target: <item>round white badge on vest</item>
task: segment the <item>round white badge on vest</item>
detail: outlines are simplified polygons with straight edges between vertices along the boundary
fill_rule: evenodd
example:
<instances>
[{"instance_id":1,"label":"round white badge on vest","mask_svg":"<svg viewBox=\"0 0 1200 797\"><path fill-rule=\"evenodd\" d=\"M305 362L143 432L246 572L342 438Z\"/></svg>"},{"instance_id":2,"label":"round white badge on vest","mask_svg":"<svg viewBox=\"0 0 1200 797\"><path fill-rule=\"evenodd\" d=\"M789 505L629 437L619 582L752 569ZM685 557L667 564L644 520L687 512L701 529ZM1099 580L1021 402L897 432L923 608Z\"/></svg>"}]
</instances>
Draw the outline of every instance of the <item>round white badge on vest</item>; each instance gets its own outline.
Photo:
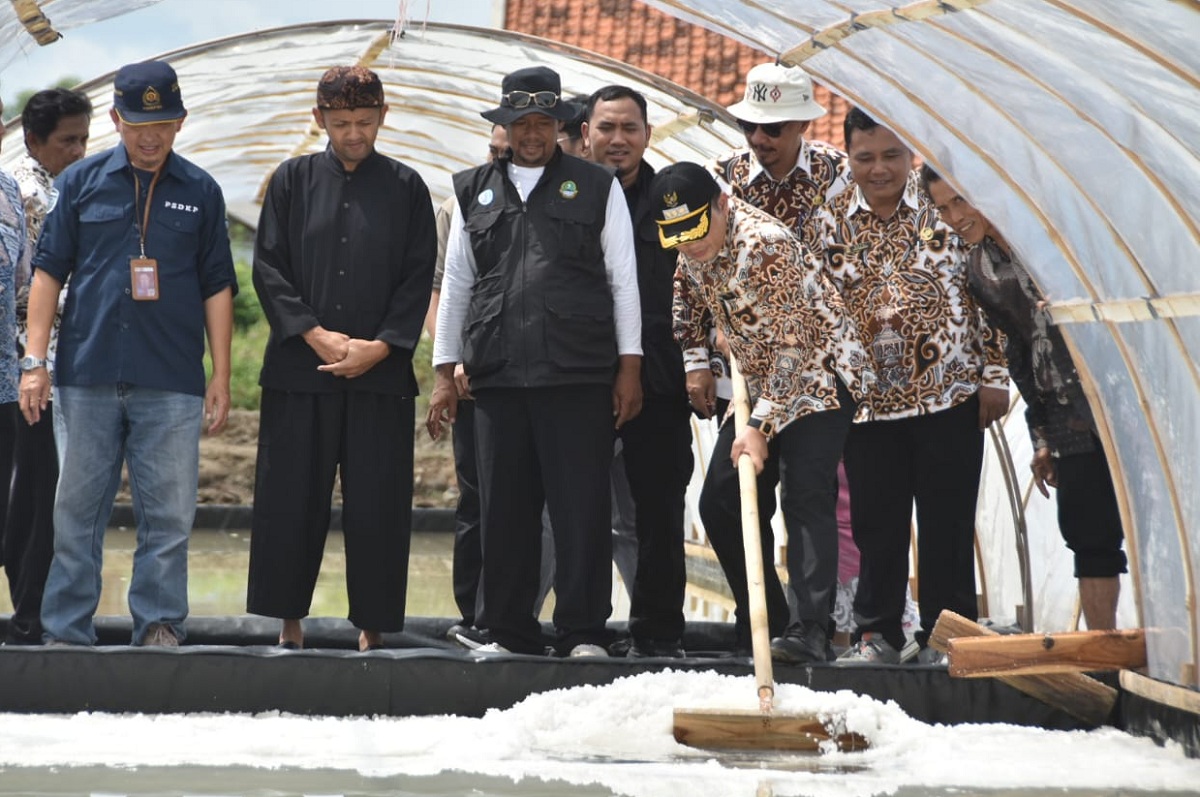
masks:
<instances>
[{"instance_id":1,"label":"round white badge on vest","mask_svg":"<svg viewBox=\"0 0 1200 797\"><path fill-rule=\"evenodd\" d=\"M494 194L493 190L489 188L484 190L478 197L478 201L480 205L487 206L493 202L494 198Z\"/></svg>"}]
</instances>

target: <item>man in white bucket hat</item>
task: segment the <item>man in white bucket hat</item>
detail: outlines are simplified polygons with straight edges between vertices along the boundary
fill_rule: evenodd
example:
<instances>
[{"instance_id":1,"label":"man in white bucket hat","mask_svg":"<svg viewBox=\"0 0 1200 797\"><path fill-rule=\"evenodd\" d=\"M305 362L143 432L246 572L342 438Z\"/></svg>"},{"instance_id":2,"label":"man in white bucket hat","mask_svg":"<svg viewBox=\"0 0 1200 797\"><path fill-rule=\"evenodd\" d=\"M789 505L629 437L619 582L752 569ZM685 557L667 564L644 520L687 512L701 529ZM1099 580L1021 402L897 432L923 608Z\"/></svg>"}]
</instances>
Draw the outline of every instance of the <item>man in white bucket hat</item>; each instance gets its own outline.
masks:
<instances>
[{"instance_id":1,"label":"man in white bucket hat","mask_svg":"<svg viewBox=\"0 0 1200 797\"><path fill-rule=\"evenodd\" d=\"M781 220L802 238L804 225L812 210L842 191L850 180L845 153L825 143L807 141L804 136L812 121L826 114L826 109L815 101L811 78L802 68L771 63L754 66L748 74L743 100L728 107L746 136L748 149L716 162L716 173L730 185L734 196L743 199Z\"/></svg>"}]
</instances>

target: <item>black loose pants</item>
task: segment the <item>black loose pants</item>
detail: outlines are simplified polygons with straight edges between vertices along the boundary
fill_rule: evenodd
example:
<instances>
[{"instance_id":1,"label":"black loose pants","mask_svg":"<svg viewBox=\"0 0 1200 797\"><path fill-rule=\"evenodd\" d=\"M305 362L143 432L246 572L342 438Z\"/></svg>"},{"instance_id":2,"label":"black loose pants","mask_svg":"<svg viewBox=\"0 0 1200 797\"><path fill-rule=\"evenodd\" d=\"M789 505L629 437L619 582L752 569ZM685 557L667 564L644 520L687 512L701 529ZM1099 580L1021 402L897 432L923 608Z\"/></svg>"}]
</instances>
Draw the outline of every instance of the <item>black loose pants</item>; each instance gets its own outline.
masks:
<instances>
[{"instance_id":1,"label":"black loose pants","mask_svg":"<svg viewBox=\"0 0 1200 797\"><path fill-rule=\"evenodd\" d=\"M341 475L349 619L357 628L385 632L403 631L412 518L414 399L368 392L310 393L286 392L263 388L251 538L247 609L250 613L286 619L307 617L320 568L331 515L331 495L336 473Z\"/></svg>"}]
</instances>

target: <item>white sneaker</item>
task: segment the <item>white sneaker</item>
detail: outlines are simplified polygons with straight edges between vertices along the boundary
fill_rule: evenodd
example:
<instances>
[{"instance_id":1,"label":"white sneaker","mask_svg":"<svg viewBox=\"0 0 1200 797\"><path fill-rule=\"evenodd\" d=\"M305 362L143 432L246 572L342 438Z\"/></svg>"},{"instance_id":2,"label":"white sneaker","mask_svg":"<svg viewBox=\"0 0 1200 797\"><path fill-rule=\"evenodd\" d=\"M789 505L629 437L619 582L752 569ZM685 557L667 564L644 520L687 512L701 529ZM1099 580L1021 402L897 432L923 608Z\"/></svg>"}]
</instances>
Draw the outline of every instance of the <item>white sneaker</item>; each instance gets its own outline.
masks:
<instances>
[{"instance_id":1,"label":"white sneaker","mask_svg":"<svg viewBox=\"0 0 1200 797\"><path fill-rule=\"evenodd\" d=\"M590 657L605 658L609 657L608 652L601 646L595 644L585 643L576 645L572 648L569 654L570 658L583 657Z\"/></svg>"},{"instance_id":2,"label":"white sneaker","mask_svg":"<svg viewBox=\"0 0 1200 797\"><path fill-rule=\"evenodd\" d=\"M481 653L510 653L510 650L496 642L485 643L464 634L455 634L456 640L470 651Z\"/></svg>"},{"instance_id":3,"label":"white sneaker","mask_svg":"<svg viewBox=\"0 0 1200 797\"><path fill-rule=\"evenodd\" d=\"M865 632L859 642L849 648L836 660L839 665L851 665L900 664L900 653L886 641L879 632Z\"/></svg>"}]
</instances>

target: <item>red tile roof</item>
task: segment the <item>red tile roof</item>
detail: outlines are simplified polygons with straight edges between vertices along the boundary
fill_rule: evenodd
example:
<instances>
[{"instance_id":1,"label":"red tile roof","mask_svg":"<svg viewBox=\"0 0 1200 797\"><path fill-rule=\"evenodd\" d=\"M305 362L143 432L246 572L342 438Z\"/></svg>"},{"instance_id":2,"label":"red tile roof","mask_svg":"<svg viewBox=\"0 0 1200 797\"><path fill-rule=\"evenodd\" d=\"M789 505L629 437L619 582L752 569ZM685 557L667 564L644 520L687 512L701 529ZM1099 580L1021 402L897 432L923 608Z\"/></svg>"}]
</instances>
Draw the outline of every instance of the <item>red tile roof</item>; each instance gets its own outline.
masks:
<instances>
[{"instance_id":1,"label":"red tile roof","mask_svg":"<svg viewBox=\"0 0 1200 797\"><path fill-rule=\"evenodd\" d=\"M769 60L772 56L657 11L636 0L507 0L505 25L508 29L566 43L603 54L674 81L721 105L728 105L741 99L745 74L756 64ZM816 98L831 112L813 123L806 137L842 146L842 122L849 104L818 84L815 89Z\"/></svg>"}]
</instances>

